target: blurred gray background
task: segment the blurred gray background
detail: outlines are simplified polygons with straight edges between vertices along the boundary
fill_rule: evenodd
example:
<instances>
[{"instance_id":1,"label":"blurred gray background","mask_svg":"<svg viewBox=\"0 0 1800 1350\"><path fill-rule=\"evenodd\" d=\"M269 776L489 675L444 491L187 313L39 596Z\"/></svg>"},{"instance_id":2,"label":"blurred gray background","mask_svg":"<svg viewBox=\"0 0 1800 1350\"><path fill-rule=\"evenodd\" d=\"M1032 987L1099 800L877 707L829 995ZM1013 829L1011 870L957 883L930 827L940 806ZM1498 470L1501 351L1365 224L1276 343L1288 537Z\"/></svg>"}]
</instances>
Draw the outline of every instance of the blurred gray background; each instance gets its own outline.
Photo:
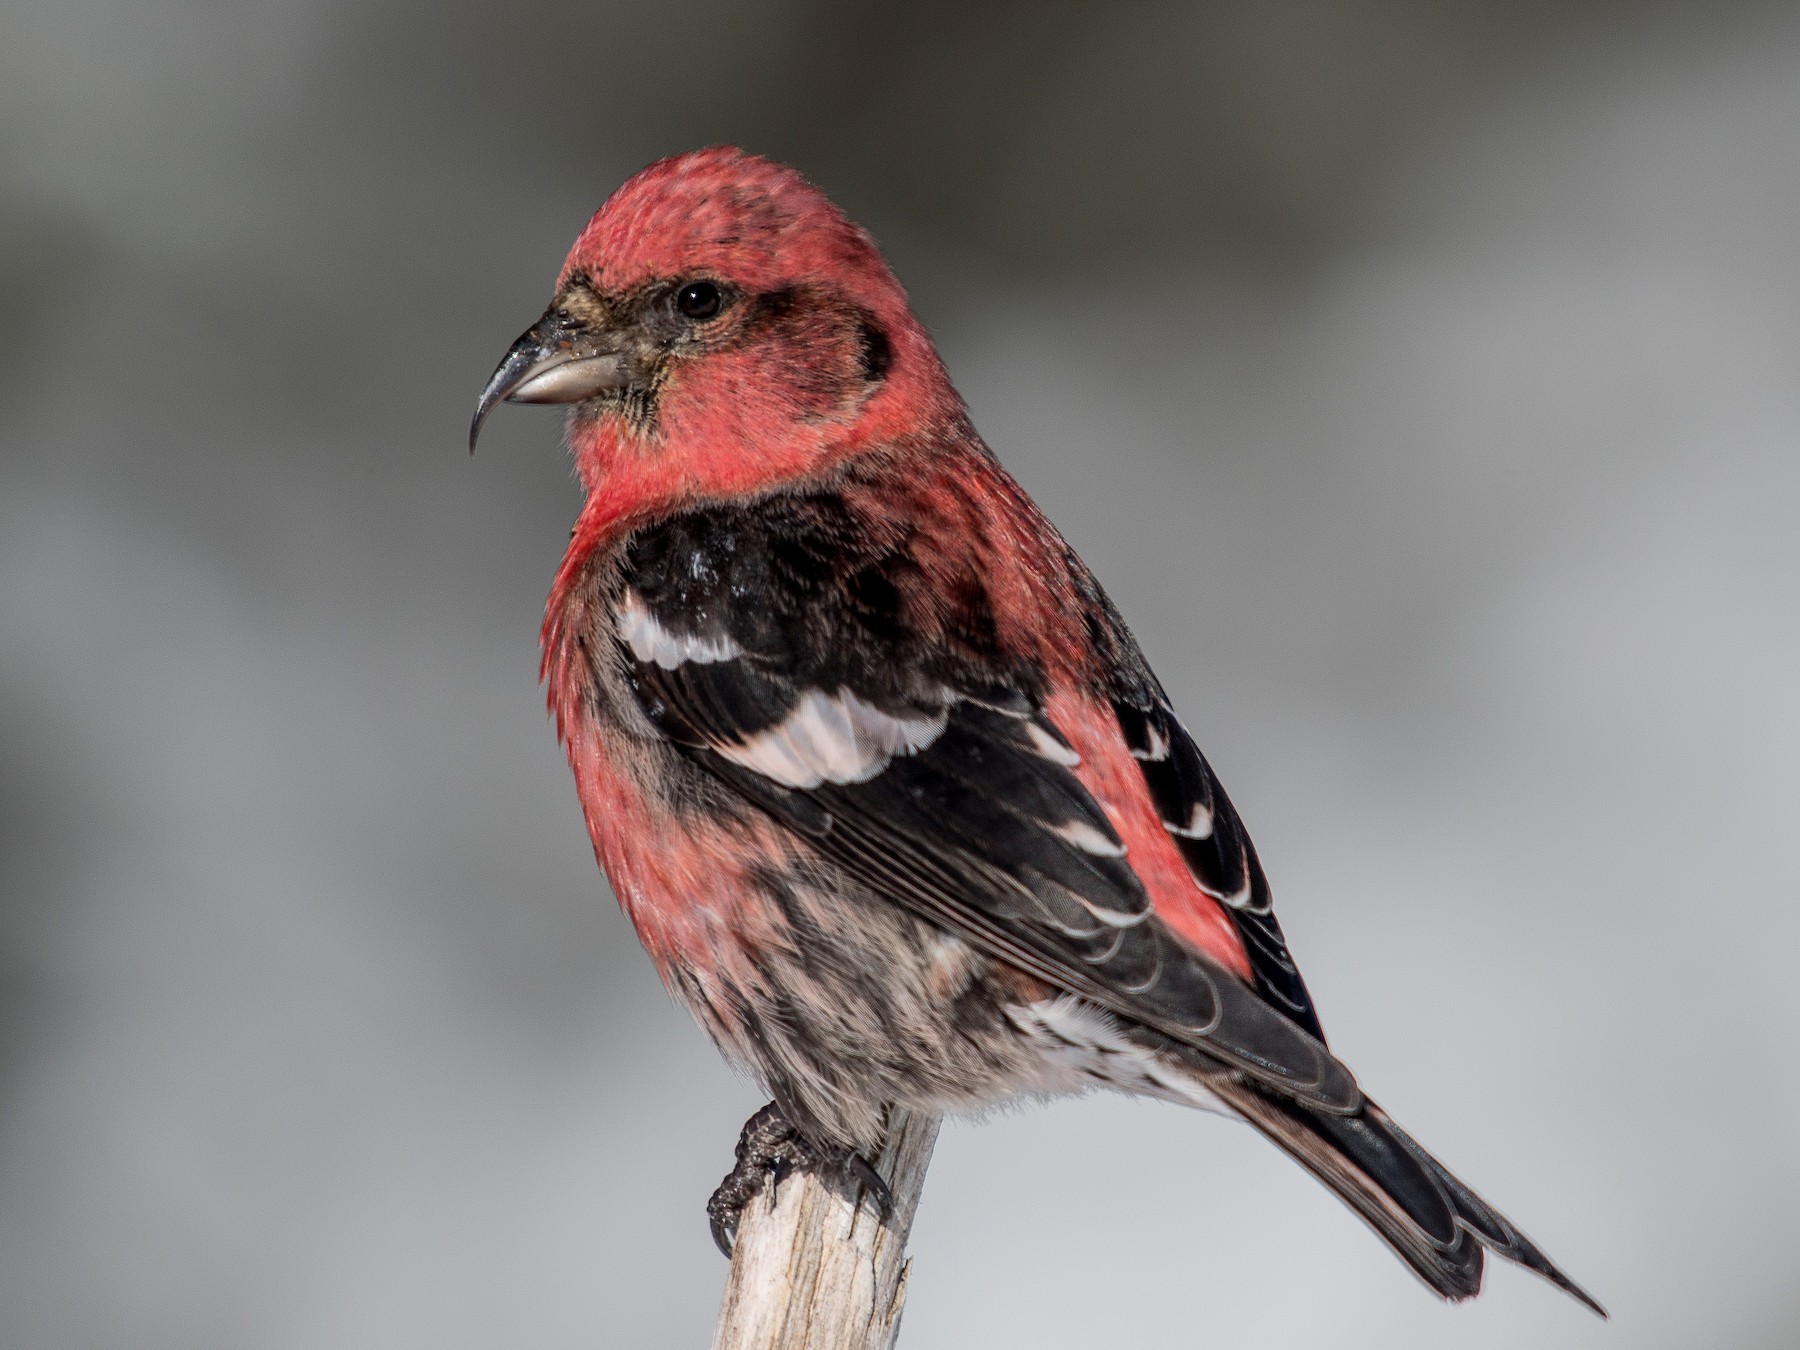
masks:
<instances>
[{"instance_id":1,"label":"blurred gray background","mask_svg":"<svg viewBox=\"0 0 1800 1350\"><path fill-rule=\"evenodd\" d=\"M462 449L472 399L510 340L540 312L566 245L612 187L651 157L723 139L798 163L882 238L990 439L1107 582L1252 824L1334 1043L1402 1121L1540 1240L1616 1312L1610 1328L1509 1267L1473 1307L1441 1307L1322 1189L1244 1128L1172 1108L1095 1098L947 1131L918 1224L906 1346L1789 1347L1800 1341L1797 906L1800 896L1800 11L1724 4L1412 3L658 4L12 0L0 21L0 1343L12 1349L704 1346L723 1274L700 1211L756 1098L665 997L597 873L535 679L540 606L578 500L550 412L500 414L472 463Z\"/></svg>"}]
</instances>

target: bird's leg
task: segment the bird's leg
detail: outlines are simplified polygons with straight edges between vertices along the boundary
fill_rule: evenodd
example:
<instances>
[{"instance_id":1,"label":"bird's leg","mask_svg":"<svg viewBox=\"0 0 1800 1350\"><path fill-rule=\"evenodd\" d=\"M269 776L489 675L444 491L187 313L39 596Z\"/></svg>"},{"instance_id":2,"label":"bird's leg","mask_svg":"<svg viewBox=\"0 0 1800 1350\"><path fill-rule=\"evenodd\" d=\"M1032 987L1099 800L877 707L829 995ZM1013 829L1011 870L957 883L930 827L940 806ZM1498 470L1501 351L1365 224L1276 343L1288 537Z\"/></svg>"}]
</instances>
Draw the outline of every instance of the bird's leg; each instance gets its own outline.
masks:
<instances>
[{"instance_id":1,"label":"bird's leg","mask_svg":"<svg viewBox=\"0 0 1800 1350\"><path fill-rule=\"evenodd\" d=\"M746 1206L765 1186L774 1188L790 1173L803 1170L815 1173L854 1203L868 1195L884 1220L891 1215L892 1199L887 1184L870 1163L851 1149L814 1144L792 1124L777 1102L770 1102L747 1120L735 1147L735 1164L706 1203L712 1236L724 1255L731 1256L739 1221Z\"/></svg>"}]
</instances>

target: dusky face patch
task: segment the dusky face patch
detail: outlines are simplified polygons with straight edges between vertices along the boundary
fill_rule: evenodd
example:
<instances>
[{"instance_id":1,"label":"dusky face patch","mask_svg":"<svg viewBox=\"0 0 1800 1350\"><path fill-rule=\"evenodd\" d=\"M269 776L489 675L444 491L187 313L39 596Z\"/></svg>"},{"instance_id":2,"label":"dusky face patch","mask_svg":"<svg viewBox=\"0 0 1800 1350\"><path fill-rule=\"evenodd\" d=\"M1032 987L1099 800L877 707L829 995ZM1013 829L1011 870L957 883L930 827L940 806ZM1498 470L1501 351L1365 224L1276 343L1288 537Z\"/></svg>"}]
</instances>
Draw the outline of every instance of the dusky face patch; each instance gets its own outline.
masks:
<instances>
[{"instance_id":1,"label":"dusky face patch","mask_svg":"<svg viewBox=\"0 0 1800 1350\"><path fill-rule=\"evenodd\" d=\"M875 383L885 379L893 359L892 346L885 331L873 317L865 314L860 323L860 351L864 380Z\"/></svg>"},{"instance_id":2,"label":"dusky face patch","mask_svg":"<svg viewBox=\"0 0 1800 1350\"><path fill-rule=\"evenodd\" d=\"M751 359L759 388L778 395L797 421L812 422L852 418L887 377L895 356L886 332L870 313L829 289L785 285L753 293L725 278L687 276L653 279L623 294L603 291L584 273L571 278L553 307L572 326L611 330L619 339L628 383L583 405L581 416L620 415L641 433L655 428L659 402L670 379L701 380L708 358L731 353Z\"/></svg>"}]
</instances>

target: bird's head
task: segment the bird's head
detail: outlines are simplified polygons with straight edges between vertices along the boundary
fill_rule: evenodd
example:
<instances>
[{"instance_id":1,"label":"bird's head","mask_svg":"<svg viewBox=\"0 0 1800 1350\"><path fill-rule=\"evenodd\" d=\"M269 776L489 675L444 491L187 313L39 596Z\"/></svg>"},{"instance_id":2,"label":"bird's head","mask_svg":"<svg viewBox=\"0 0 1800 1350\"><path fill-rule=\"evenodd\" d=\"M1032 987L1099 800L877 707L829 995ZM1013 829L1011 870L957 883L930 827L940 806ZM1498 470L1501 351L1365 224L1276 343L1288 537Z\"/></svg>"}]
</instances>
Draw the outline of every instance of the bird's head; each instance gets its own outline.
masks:
<instances>
[{"instance_id":1,"label":"bird's head","mask_svg":"<svg viewBox=\"0 0 1800 1350\"><path fill-rule=\"evenodd\" d=\"M487 414L501 401L570 404L569 441L590 491L602 480L628 478L640 496L670 499L751 492L827 468L858 450L961 411L938 357L872 238L796 171L730 147L713 147L657 162L630 179L601 207L574 243L548 310L512 347L481 395L471 429L471 446Z\"/></svg>"}]
</instances>

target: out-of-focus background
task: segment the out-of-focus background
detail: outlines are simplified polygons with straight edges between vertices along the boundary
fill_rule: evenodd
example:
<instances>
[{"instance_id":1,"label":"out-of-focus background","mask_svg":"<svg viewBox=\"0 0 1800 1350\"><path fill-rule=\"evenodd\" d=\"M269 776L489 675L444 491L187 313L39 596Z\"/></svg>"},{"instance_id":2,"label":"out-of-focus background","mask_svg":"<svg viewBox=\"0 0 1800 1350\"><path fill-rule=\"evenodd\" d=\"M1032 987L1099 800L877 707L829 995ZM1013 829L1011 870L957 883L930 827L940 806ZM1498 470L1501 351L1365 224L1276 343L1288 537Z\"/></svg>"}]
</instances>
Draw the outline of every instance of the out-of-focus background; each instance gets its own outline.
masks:
<instances>
[{"instance_id":1,"label":"out-of-focus background","mask_svg":"<svg viewBox=\"0 0 1800 1350\"><path fill-rule=\"evenodd\" d=\"M882 238L991 441L1108 583L1253 827L1335 1045L1403 1122L1521 1223L1615 1310L1611 1327L1509 1267L1473 1307L1439 1306L1324 1190L1240 1126L1166 1107L1095 1098L948 1130L918 1223L907 1346L1792 1347L1800 1337L1792 1226L1800 1191L1800 848L1800 12L1720 3L831 4L15 0L0 21L0 1345L39 1348L695 1347L706 1343L723 1274L700 1211L756 1098L666 999L596 871L535 679L537 618L577 500L551 412L502 412L472 463L462 449L473 398L509 341L541 311L566 244L617 182L654 156L725 139L798 163Z\"/></svg>"}]
</instances>

